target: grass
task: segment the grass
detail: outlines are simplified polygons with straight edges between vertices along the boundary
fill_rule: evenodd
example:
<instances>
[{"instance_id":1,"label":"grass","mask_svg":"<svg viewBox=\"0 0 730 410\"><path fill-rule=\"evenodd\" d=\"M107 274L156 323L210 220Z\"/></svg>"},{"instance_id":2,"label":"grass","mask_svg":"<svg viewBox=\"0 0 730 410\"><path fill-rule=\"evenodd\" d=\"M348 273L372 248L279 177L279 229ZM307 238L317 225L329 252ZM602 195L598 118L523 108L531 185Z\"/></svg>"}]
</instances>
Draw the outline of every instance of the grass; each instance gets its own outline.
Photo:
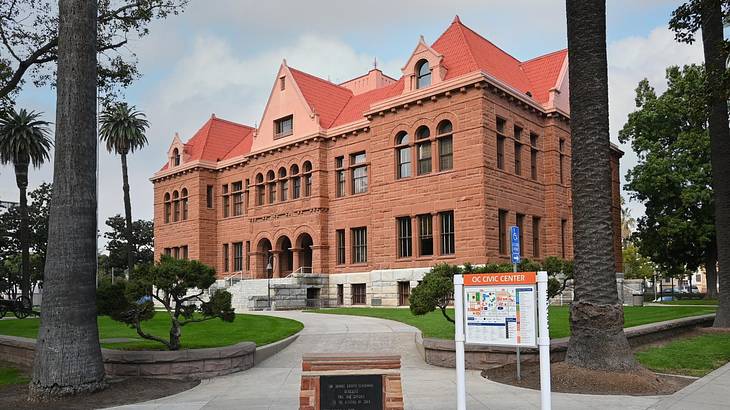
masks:
<instances>
[{"instance_id":1,"label":"grass","mask_svg":"<svg viewBox=\"0 0 730 410\"><path fill-rule=\"evenodd\" d=\"M14 385L19 384L24 384L28 383L29 377L25 373L9 364L4 363L0 363L0 386Z\"/></svg>"},{"instance_id":2,"label":"grass","mask_svg":"<svg viewBox=\"0 0 730 410\"><path fill-rule=\"evenodd\" d=\"M235 320L230 323L217 319L196 323L192 323L182 327L181 348L186 349L217 347L232 345L244 341L253 341L259 346L283 339L303 329L303 324L294 320L269 316L237 314ZM131 342L117 343L103 343L102 347L113 349L132 350L161 350L165 347L158 342L141 339L133 329L106 316L101 316L97 319L101 339L118 338L128 338L137 340ZM36 338L39 325L39 318L30 318L22 320L0 320L0 334L31 338ZM170 322L169 317L163 312L159 312L150 320L143 323L142 327L144 331L163 338L169 337Z\"/></svg>"},{"instance_id":3,"label":"grass","mask_svg":"<svg viewBox=\"0 0 730 410\"><path fill-rule=\"evenodd\" d=\"M375 317L403 322L419 329L425 337L445 339L454 339L454 327L452 323L445 320L442 315L440 309L422 316L415 316L406 308L378 308L356 307L354 308L338 308L313 310L313 312L322 313ZM630 327L684 317L715 313L715 307L679 307L647 306L645 307L624 307L625 321L625 327ZM568 316L569 311L567 306L550 306L549 314L550 338L557 338L568 337L570 333ZM448 309L449 315L453 318L453 309Z\"/></svg>"},{"instance_id":4,"label":"grass","mask_svg":"<svg viewBox=\"0 0 730 410\"><path fill-rule=\"evenodd\" d=\"M688 299L684 300L677 300L673 301L657 302L666 305L681 305L685 306L690 305L688 306L697 305L718 305L718 299Z\"/></svg>"},{"instance_id":5,"label":"grass","mask_svg":"<svg viewBox=\"0 0 730 410\"><path fill-rule=\"evenodd\" d=\"M701 377L722 366L730 360L730 334L716 333L672 341L663 346L650 348L636 353L636 357L642 365L654 371L663 373L678 374Z\"/></svg>"}]
</instances>

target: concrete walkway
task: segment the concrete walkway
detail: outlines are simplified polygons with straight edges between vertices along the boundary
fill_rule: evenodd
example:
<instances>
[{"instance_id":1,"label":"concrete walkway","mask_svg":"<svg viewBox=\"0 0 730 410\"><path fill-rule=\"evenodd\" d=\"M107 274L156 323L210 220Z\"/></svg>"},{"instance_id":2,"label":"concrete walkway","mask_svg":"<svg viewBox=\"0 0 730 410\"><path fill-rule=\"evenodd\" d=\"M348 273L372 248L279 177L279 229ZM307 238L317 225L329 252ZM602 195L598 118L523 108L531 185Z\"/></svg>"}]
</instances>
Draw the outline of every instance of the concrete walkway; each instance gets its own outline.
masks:
<instances>
[{"instance_id":1,"label":"concrete walkway","mask_svg":"<svg viewBox=\"0 0 730 410\"><path fill-rule=\"evenodd\" d=\"M337 352L397 354L402 356L402 378L406 408L421 410L436 409L441 410L455 408L455 370L427 365L419 355L414 342L416 329L402 323L374 318L295 312L267 312L267 314L300 320L305 326L298 339L287 348L247 371L204 381L198 386L186 392L149 402L121 407L126 410L173 409L298 409L302 354ZM712 380L722 379L722 386L711 381L704 387L697 382L670 397L601 396L553 393L553 409L609 409L636 410L668 408L675 409L712 409L721 407L703 407L708 400L718 403L730 403L730 364ZM468 371L466 376L468 409L540 409L539 392L491 382L481 377L478 371ZM681 393L694 387L698 389L686 397ZM701 401L707 389L713 392ZM724 395L728 400L719 399ZM686 402L689 396L693 401Z\"/></svg>"}]
</instances>

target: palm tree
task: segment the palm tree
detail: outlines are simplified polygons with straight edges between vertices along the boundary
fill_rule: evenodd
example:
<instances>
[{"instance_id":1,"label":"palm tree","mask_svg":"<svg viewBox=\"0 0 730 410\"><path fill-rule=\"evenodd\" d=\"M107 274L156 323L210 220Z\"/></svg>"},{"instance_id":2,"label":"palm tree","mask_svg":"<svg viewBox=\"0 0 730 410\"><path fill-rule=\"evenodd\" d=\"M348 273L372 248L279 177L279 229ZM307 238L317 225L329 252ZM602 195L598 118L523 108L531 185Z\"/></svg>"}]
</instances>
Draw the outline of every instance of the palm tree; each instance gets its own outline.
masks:
<instances>
[{"instance_id":1,"label":"palm tree","mask_svg":"<svg viewBox=\"0 0 730 410\"><path fill-rule=\"evenodd\" d=\"M122 168L124 203L126 224L127 256L129 273L133 269L135 259L132 226L131 203L130 199L128 177L127 154L143 147L148 143L144 132L149 126L144 113L137 111L135 106L129 106L125 103L118 103L109 107L101 116L100 139L105 142L107 151L119 154L121 158Z\"/></svg>"},{"instance_id":2,"label":"palm tree","mask_svg":"<svg viewBox=\"0 0 730 410\"><path fill-rule=\"evenodd\" d=\"M40 328L38 333L32 379L29 388L29 399L34 400L48 400L64 395L97 391L105 386L105 374L100 345L96 314L96 236L97 232L96 151L97 23L97 2L86 0L59 0L57 72L56 141L52 200L49 215L49 225Z\"/></svg>"},{"instance_id":3,"label":"palm tree","mask_svg":"<svg viewBox=\"0 0 730 410\"><path fill-rule=\"evenodd\" d=\"M24 300L31 300L30 288L29 223L26 194L28 183L28 172L30 164L37 168L50 158L49 152L52 144L49 134L49 123L40 119L42 113L31 111L9 109L0 116L0 163L5 164L13 163L15 171L16 182L20 192L19 223L19 240L21 251L21 292Z\"/></svg>"},{"instance_id":4,"label":"palm tree","mask_svg":"<svg viewBox=\"0 0 730 410\"><path fill-rule=\"evenodd\" d=\"M612 371L633 369L636 365L623 330L623 308L619 302L615 276L611 202L610 142L609 138L605 0L566 0L568 42L572 146L572 178L575 298L570 310L571 334L565 361L578 367Z\"/></svg>"},{"instance_id":5,"label":"palm tree","mask_svg":"<svg viewBox=\"0 0 730 410\"><path fill-rule=\"evenodd\" d=\"M631 215L631 211L629 207L625 205L625 200L623 196L620 197L621 215L621 232L622 244L625 248L631 240L631 236L636 226L636 219Z\"/></svg>"}]
</instances>

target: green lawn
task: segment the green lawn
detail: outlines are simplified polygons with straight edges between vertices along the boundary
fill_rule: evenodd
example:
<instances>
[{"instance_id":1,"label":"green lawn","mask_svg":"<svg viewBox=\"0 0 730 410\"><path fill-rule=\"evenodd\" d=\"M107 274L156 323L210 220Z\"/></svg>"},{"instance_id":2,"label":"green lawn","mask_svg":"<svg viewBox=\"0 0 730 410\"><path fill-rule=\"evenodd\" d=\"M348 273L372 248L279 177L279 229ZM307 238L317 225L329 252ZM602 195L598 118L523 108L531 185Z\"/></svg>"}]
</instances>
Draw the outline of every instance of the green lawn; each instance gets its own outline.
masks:
<instances>
[{"instance_id":1,"label":"green lawn","mask_svg":"<svg viewBox=\"0 0 730 410\"><path fill-rule=\"evenodd\" d=\"M29 377L17 368L16 368L9 364L4 363L0 363L0 386L2 386L28 383Z\"/></svg>"},{"instance_id":2,"label":"green lawn","mask_svg":"<svg viewBox=\"0 0 730 410\"><path fill-rule=\"evenodd\" d=\"M339 308L314 310L313 312L374 317L399 321L413 326L422 331L424 337L447 339L453 339L454 333L454 325L443 318L440 309L422 316L415 316L406 308L379 308L357 307L355 308ZM711 307L682 306L678 307L648 306L644 307L624 307L625 317L625 328L650 323L691 316L714 313L715 308ZM550 338L557 338L567 337L570 333L568 317L569 313L567 306L550 306L549 312ZM449 309L449 315L453 318L453 309Z\"/></svg>"},{"instance_id":3,"label":"green lawn","mask_svg":"<svg viewBox=\"0 0 730 410\"><path fill-rule=\"evenodd\" d=\"M657 302L666 305L681 305L685 306L690 305L718 305L718 299L687 299L685 300L680 300L661 302Z\"/></svg>"},{"instance_id":4,"label":"green lawn","mask_svg":"<svg viewBox=\"0 0 730 410\"><path fill-rule=\"evenodd\" d=\"M642 365L656 372L687 375L701 377L730 361L730 334L716 333L718 334L709 334L673 341L664 346L651 348L636 353L636 357Z\"/></svg>"},{"instance_id":5,"label":"green lawn","mask_svg":"<svg viewBox=\"0 0 730 410\"><path fill-rule=\"evenodd\" d=\"M230 323L217 319L204 322L192 323L182 327L181 345L183 349L217 347L231 345L243 341L253 341L259 346L280 340L300 331L304 326L298 321L270 316L237 314L235 320ZM99 316L98 323L101 339L118 338L130 338L139 339L132 342L118 343L105 343L101 345L106 348L130 350L163 349L162 343L141 339L132 328L104 316ZM39 324L39 318L21 320L0 320L0 334L32 338L36 338ZM143 330L156 336L168 337L170 325L169 316L163 312L158 312L150 321L144 322L142 326Z\"/></svg>"}]
</instances>

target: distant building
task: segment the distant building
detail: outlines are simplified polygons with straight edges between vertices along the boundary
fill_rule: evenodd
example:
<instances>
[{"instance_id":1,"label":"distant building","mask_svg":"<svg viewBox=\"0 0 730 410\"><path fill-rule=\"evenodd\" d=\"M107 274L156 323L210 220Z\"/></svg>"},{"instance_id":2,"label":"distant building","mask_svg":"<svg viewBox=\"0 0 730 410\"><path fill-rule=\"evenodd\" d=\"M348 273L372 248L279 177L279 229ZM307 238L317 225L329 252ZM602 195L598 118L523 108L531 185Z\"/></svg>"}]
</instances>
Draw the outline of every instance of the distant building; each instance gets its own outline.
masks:
<instances>
[{"instance_id":1,"label":"distant building","mask_svg":"<svg viewBox=\"0 0 730 410\"><path fill-rule=\"evenodd\" d=\"M198 259L215 267L220 278L236 275L252 279L272 277L311 273L320 280L308 283L307 299L321 298L324 303L342 305L405 305L411 289L434 264L445 262L453 264L509 261L509 225L521 227L522 256L538 260L551 255L572 259L571 147L567 50L561 50L521 62L461 23L458 16L441 36L430 46L422 38L404 62L400 79L391 78L376 68L361 76L338 85L288 66L285 60L277 73L258 129L212 116L186 143L176 133L163 168L153 175L156 253ZM617 272L621 270L618 148L611 146L612 183L614 235Z\"/></svg>"}]
</instances>

